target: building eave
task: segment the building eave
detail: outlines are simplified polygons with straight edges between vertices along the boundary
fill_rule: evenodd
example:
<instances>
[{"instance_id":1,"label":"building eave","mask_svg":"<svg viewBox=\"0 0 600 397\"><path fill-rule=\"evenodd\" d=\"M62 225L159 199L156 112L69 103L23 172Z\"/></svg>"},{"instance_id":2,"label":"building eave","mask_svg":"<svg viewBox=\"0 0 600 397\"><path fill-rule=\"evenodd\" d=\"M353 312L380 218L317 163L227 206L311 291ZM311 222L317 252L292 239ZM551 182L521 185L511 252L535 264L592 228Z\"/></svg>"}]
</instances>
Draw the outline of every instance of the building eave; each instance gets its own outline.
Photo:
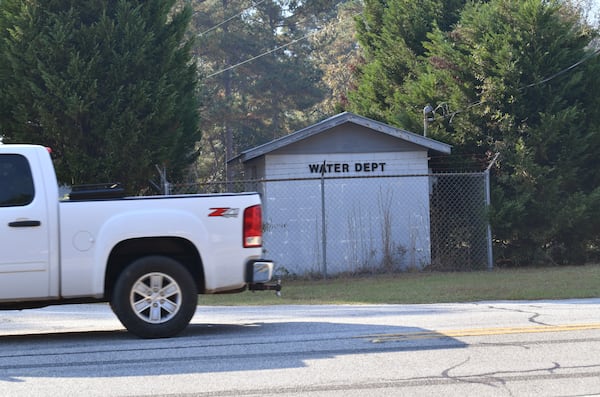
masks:
<instances>
[{"instance_id":1,"label":"building eave","mask_svg":"<svg viewBox=\"0 0 600 397\"><path fill-rule=\"evenodd\" d=\"M367 118L348 112L344 112L302 129L288 135L274 140L267 143L245 151L232 159L228 162L239 160L243 163L268 154L274 151L306 139L330 129L349 122L365 127L414 144L430 150L445 154L451 154L451 145L446 144L432 139Z\"/></svg>"}]
</instances>

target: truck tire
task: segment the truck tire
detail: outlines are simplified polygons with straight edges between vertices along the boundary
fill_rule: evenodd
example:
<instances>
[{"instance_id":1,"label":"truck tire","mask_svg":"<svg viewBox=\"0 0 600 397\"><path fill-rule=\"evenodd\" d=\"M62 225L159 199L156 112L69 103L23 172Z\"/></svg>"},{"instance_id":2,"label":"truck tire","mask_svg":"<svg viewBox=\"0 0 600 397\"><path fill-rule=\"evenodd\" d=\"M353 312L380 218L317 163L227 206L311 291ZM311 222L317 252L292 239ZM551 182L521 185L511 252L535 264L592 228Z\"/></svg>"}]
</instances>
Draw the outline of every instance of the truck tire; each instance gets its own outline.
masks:
<instances>
[{"instance_id":1,"label":"truck tire","mask_svg":"<svg viewBox=\"0 0 600 397\"><path fill-rule=\"evenodd\" d=\"M126 267L117 280L111 299L111 307L118 318L128 331L142 338L164 338L173 336L182 331L188 324L195 312L197 304L197 288L189 271L177 261L169 257L159 256L147 256L136 260Z\"/></svg>"}]
</instances>

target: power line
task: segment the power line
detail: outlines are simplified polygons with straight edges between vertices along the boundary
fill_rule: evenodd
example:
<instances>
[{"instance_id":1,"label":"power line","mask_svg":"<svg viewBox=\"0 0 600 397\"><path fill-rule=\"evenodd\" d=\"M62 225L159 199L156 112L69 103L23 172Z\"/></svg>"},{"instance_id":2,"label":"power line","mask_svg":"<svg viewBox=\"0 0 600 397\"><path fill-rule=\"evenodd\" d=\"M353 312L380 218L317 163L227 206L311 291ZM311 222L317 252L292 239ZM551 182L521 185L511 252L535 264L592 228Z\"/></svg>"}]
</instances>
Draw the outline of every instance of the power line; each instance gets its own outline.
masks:
<instances>
[{"instance_id":1,"label":"power line","mask_svg":"<svg viewBox=\"0 0 600 397\"><path fill-rule=\"evenodd\" d=\"M206 78L214 77L215 76L255 60L262 57L270 54L276 51L289 46L305 39L319 32L323 28L321 28L307 34L286 44L282 45L270 50L264 52L251 58L225 68L206 76ZM362 12L354 15L353 17L362 14Z\"/></svg>"},{"instance_id":2,"label":"power line","mask_svg":"<svg viewBox=\"0 0 600 397\"><path fill-rule=\"evenodd\" d=\"M199 34L199 36L202 36L216 29L230 21L238 17L244 13L252 8L256 7L266 1L267 0L261 0L257 3L255 3L223 21Z\"/></svg>"},{"instance_id":3,"label":"power line","mask_svg":"<svg viewBox=\"0 0 600 397\"><path fill-rule=\"evenodd\" d=\"M248 59L208 75L205 77L208 78L213 77L220 74L233 69L262 57L270 54L307 38L316 32L312 32L305 35L288 43L282 45L267 51Z\"/></svg>"},{"instance_id":4,"label":"power line","mask_svg":"<svg viewBox=\"0 0 600 397\"><path fill-rule=\"evenodd\" d=\"M556 73L549 77L545 78L538 82L527 85L519 89L520 90L527 88L529 88L543 84L556 78L566 73L597 55L600 54L600 49L598 49L593 52L572 65Z\"/></svg>"},{"instance_id":5,"label":"power line","mask_svg":"<svg viewBox=\"0 0 600 397\"><path fill-rule=\"evenodd\" d=\"M560 76L569 72L578 66L582 64L592 58L600 54L600 49L596 49L591 53L585 56L581 59L573 64L548 77L544 78L538 82L533 83L520 87L517 91L522 91L528 88L530 88L544 84ZM465 112L469 110L474 107L482 105L487 102L480 100L469 104L463 109L457 110L451 113L448 109L448 104L444 102L436 107L433 112L438 109L442 109L442 118L449 118L451 123L453 119L457 114Z\"/></svg>"},{"instance_id":6,"label":"power line","mask_svg":"<svg viewBox=\"0 0 600 397\"><path fill-rule=\"evenodd\" d=\"M210 74L205 77L210 78L236 68L250 62L289 46L305 39L321 30L320 28L288 43L267 51L248 59ZM600 53L600 49L596 49L596 50L572 65L538 82L527 85L519 88L519 91L546 83L566 73L592 58ZM214 30L233 19L239 16L248 10L261 4L267 0L261 0L258 2L216 25L201 33L200 36ZM478 101L468 105L465 109L447 113L445 111L443 117L446 118L450 117L450 122L456 114L463 112L473 107L478 106L484 103L484 101ZM354 16L362 14L361 11Z\"/></svg>"}]
</instances>

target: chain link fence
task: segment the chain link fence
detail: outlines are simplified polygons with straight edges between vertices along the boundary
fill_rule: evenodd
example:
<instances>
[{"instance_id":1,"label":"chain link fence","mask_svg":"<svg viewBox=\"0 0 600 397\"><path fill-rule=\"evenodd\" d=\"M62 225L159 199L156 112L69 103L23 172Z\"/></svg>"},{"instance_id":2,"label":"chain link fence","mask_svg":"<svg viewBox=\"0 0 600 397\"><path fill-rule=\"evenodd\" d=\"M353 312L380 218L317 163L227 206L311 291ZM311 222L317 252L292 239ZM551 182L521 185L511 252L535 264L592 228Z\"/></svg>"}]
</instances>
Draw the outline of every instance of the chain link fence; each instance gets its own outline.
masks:
<instances>
[{"instance_id":1,"label":"chain link fence","mask_svg":"<svg viewBox=\"0 0 600 397\"><path fill-rule=\"evenodd\" d=\"M488 221L489 195L489 171L479 173L460 173L432 175L431 205L431 229L432 243L431 247L432 259L430 267L437 270L470 270L492 268L492 252L491 229Z\"/></svg>"},{"instance_id":2,"label":"chain link fence","mask_svg":"<svg viewBox=\"0 0 600 397\"><path fill-rule=\"evenodd\" d=\"M487 218L487 210L489 203L489 172L371 177L329 177L294 179L240 181L225 183L171 185L171 194L218 193L242 191L258 191L263 199L263 219L265 255L276 262L278 274L287 275L312 275L357 274L429 269L442 270L471 270L491 267L491 235Z\"/></svg>"}]
</instances>

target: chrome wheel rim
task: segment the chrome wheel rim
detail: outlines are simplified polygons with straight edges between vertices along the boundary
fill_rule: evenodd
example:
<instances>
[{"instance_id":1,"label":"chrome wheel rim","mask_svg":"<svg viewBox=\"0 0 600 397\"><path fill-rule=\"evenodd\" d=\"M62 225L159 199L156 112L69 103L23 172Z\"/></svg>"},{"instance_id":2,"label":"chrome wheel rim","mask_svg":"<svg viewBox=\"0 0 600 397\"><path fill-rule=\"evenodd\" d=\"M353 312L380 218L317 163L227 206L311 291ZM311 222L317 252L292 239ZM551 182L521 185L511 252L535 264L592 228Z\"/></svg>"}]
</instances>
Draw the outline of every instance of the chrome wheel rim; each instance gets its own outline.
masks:
<instances>
[{"instance_id":1,"label":"chrome wheel rim","mask_svg":"<svg viewBox=\"0 0 600 397\"><path fill-rule=\"evenodd\" d=\"M148 323L157 324L167 322L175 316L181 307L182 292L178 284L173 278L166 274L158 272L154 272L145 275L139 278L133 285L130 296L130 303L133 310L139 318Z\"/></svg>"}]
</instances>

